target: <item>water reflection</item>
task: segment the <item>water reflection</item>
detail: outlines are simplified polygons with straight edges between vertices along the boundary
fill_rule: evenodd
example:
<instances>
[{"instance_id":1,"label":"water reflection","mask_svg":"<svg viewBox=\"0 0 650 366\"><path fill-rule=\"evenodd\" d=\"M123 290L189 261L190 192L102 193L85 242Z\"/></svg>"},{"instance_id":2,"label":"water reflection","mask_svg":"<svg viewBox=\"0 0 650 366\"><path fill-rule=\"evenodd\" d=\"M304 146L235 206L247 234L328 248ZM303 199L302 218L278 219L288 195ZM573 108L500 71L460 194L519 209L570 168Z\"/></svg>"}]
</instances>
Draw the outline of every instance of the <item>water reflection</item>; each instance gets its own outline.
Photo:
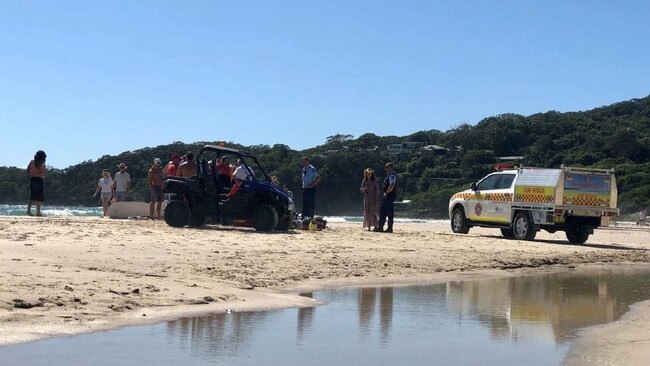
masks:
<instances>
[{"instance_id":1,"label":"water reflection","mask_svg":"<svg viewBox=\"0 0 650 366\"><path fill-rule=\"evenodd\" d=\"M168 346L185 348L199 352L217 355L237 355L249 348L252 337L259 329L259 325L264 323L271 313L267 312L243 312L241 313L224 313L201 317L187 318L166 322L166 332L168 336Z\"/></svg>"},{"instance_id":2,"label":"water reflection","mask_svg":"<svg viewBox=\"0 0 650 366\"><path fill-rule=\"evenodd\" d=\"M447 308L462 317L477 319L488 328L493 336L517 340L522 338L547 336L558 342L563 342L572 337L576 329L615 320L626 311L629 305L648 298L650 291L648 275L629 275L618 273L598 276L579 274L557 274L540 277L530 277L488 280L473 282L451 282L446 284L447 292Z\"/></svg>"},{"instance_id":3,"label":"water reflection","mask_svg":"<svg viewBox=\"0 0 650 366\"><path fill-rule=\"evenodd\" d=\"M615 320L626 311L630 304L650 298L650 270L622 271L613 272L552 274L540 276L443 283L434 285L390 288L384 287L300 294L325 301L326 305L311 308L291 309L266 312L230 313L177 320L158 325L138 327L0 348L0 364L23 365L42 364L71 366L75 365L154 364L169 365L186 364L285 365L289 364L314 365L430 364L432 359L441 364L490 364L533 365L560 364L577 329L583 327Z\"/></svg>"},{"instance_id":4,"label":"water reflection","mask_svg":"<svg viewBox=\"0 0 650 366\"><path fill-rule=\"evenodd\" d=\"M559 343L569 340L574 336L576 329L615 320L633 303L650 298L650 277L648 272L629 274L621 272L593 274L555 274L540 276L483 280L478 281L450 282L438 285L397 288L361 288L352 292L356 300L359 333L363 337L376 336L382 345L390 343L394 315L403 310L422 315L421 321L436 322L436 315L443 311L460 323L468 320L475 321L486 329L493 338L517 341L525 339L544 339ZM218 353L236 353L245 349L256 329L261 329L270 312L223 314L175 321L167 323L167 330L170 335L188 340L192 348L218 350ZM296 339L298 344L310 333L319 314L324 308L298 308L297 313ZM312 292L301 296L313 297ZM332 293L322 293L326 298Z\"/></svg>"},{"instance_id":5,"label":"water reflection","mask_svg":"<svg viewBox=\"0 0 650 366\"><path fill-rule=\"evenodd\" d=\"M307 331L311 328L313 319L313 315L316 308L310 307L305 308L299 308L297 312L298 316L297 329L297 336L299 340L303 338ZM313 293L301 293L300 296L311 298L313 298Z\"/></svg>"}]
</instances>

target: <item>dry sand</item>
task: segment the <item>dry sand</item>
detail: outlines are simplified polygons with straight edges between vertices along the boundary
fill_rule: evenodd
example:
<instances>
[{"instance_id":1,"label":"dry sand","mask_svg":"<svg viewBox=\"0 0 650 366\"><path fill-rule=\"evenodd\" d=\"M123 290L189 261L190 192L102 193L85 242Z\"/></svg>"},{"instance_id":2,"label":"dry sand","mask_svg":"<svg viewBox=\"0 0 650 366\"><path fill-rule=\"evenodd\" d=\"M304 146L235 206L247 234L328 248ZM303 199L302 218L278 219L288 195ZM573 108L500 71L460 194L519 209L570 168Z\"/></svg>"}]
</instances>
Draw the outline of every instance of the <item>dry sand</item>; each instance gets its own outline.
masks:
<instances>
[{"instance_id":1,"label":"dry sand","mask_svg":"<svg viewBox=\"0 0 650 366\"><path fill-rule=\"evenodd\" d=\"M453 235L446 224L438 223L396 224L396 234L367 233L360 228L360 224L330 223L328 229L320 232L297 231L286 233L262 234L247 228L228 228L213 226L200 229L174 229L159 221L116 220L76 217L0 217L0 344L16 343L57 335L72 334L230 309L235 311L313 305L310 299L289 294L288 290L383 284L398 284L432 282L452 278L473 278L539 269L565 269L589 263L614 263L649 262L650 232L646 230L608 229L598 230L585 245L570 245L562 233L539 232L536 241L530 242L502 239L496 229L472 229L469 235ZM629 349L648 348L650 329L650 304L640 305L634 322L626 323L625 328L611 325L593 331L610 333L617 330L626 335L609 344L612 352L630 353ZM581 350L590 348L595 339L587 334L581 347L575 349L573 362L581 361ZM643 347L632 347L637 335L645 340Z\"/></svg>"}]
</instances>

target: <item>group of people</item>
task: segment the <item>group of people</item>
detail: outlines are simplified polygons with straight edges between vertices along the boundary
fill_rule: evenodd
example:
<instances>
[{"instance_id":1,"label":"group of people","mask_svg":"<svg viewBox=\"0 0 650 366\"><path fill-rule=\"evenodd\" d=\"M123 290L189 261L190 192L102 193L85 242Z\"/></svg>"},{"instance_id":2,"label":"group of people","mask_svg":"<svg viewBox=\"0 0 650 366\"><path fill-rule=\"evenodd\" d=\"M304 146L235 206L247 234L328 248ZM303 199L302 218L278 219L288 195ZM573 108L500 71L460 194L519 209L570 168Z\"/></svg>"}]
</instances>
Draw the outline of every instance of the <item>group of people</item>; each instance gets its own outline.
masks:
<instances>
[{"instance_id":1,"label":"group of people","mask_svg":"<svg viewBox=\"0 0 650 366\"><path fill-rule=\"evenodd\" d=\"M161 208L164 197L162 189L164 180L167 176L191 177L197 175L197 169L192 151L182 157L178 154L173 154L170 160L163 168L161 158L155 158L147 174L147 179L150 190L150 217L154 219L161 219ZM122 162L117 166L119 171L115 173L115 178L112 178L108 169L103 169L99 180L95 190L94 197L99 194L102 203L103 215L107 217L109 205L113 202L120 202L125 201L131 187L131 180L126 164Z\"/></svg>"},{"instance_id":2,"label":"group of people","mask_svg":"<svg viewBox=\"0 0 650 366\"><path fill-rule=\"evenodd\" d=\"M397 193L397 174L394 170L393 163L390 162L385 165L386 176L381 187L379 185L375 175L373 169L369 168L365 169L360 188L360 191L364 199L364 215L363 228L377 232L393 233L394 215L394 203ZM314 218L315 205L316 187L320 181L320 175L315 167L311 165L308 157L302 158L302 178L303 200L302 219ZM379 207L379 213L376 211ZM383 228L386 223L386 229Z\"/></svg>"},{"instance_id":3,"label":"group of people","mask_svg":"<svg viewBox=\"0 0 650 366\"><path fill-rule=\"evenodd\" d=\"M152 219L162 219L161 211L162 203L164 200L163 188L165 178L169 176L188 177L196 176L198 168L194 160L194 156L193 152L189 151L183 157L178 154L173 154L170 161L162 168L162 162L160 158L155 158L154 163L147 173L147 180L150 190L150 202L149 209L150 213L149 217Z\"/></svg>"},{"instance_id":4,"label":"group of people","mask_svg":"<svg viewBox=\"0 0 650 366\"><path fill-rule=\"evenodd\" d=\"M360 189L364 199L364 218L363 227L377 232L393 233L394 211L393 204L396 197L397 187L397 176L391 163L386 163L385 168L387 174L381 189L371 167L365 170ZM185 155L173 154L170 160L163 168L161 158L155 158L147 174L147 179L150 190L150 218L161 219L161 206L164 199L163 188L164 181L167 176L192 177L197 175L197 168L192 151ZM100 195L104 217L108 215L108 209L111 203L125 201L131 187L131 178L123 161L117 166L119 170L113 179L108 169L103 169L93 196ZM231 167L228 157L224 156L217 160L216 166L218 181L225 187L231 187L226 197L232 197L240 188L244 181L256 179L254 171L239 159ZM31 205L36 205L36 216L42 216L41 205L44 200L44 183L46 153L39 149L26 169L30 179L30 193L26 214L32 215ZM316 188L321 179L319 172L310 162L309 157L302 157L302 199L303 203L301 219L314 219ZM285 183L282 187L289 197L293 199L293 194ZM275 175L270 183L280 185ZM376 207L380 207L378 216ZM387 222L387 229L383 228Z\"/></svg>"},{"instance_id":5,"label":"group of people","mask_svg":"<svg viewBox=\"0 0 650 366\"><path fill-rule=\"evenodd\" d=\"M102 176L99 181L95 191L94 196L100 195L104 217L108 215L108 208L113 199L117 202L125 201L130 188L131 181L129 173L126 171L127 167L124 163L120 163L118 166L119 171L115 175L115 179L111 178L110 172L106 169L102 169Z\"/></svg>"}]
</instances>

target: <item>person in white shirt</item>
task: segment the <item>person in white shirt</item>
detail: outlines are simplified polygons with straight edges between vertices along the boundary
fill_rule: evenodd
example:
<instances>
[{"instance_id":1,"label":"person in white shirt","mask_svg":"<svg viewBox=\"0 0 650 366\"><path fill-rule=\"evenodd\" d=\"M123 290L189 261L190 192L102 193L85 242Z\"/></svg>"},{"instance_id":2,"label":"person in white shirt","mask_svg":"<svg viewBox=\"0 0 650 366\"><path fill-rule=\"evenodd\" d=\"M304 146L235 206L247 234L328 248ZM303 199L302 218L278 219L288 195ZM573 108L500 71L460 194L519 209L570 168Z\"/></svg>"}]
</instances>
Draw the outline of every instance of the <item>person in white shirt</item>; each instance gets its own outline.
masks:
<instances>
[{"instance_id":1,"label":"person in white shirt","mask_svg":"<svg viewBox=\"0 0 650 366\"><path fill-rule=\"evenodd\" d=\"M251 168L247 167L243 163L241 159L238 159L235 164L236 168L235 168L233 173L232 178L234 182L228 194L227 193L227 198L231 198L235 193L239 191L241 186L244 181L250 180L254 180L255 176Z\"/></svg>"},{"instance_id":2,"label":"person in white shirt","mask_svg":"<svg viewBox=\"0 0 650 366\"><path fill-rule=\"evenodd\" d=\"M233 179L242 181L249 180L253 180L255 176L251 169L246 167L243 163L241 159L236 160L236 167L233 173Z\"/></svg>"},{"instance_id":3,"label":"person in white shirt","mask_svg":"<svg viewBox=\"0 0 650 366\"><path fill-rule=\"evenodd\" d=\"M109 171L107 169L103 169L102 173L102 177L99 181L95 192L94 197L101 192L100 198L101 197L103 212L104 217L108 216L108 209L111 200L114 194L114 182L110 175Z\"/></svg>"},{"instance_id":4,"label":"person in white shirt","mask_svg":"<svg viewBox=\"0 0 650 366\"><path fill-rule=\"evenodd\" d=\"M131 181L129 173L126 172L127 166L123 163L118 164L119 171L115 174L113 190L115 197L116 202L120 202L125 201L127 195L129 191Z\"/></svg>"}]
</instances>

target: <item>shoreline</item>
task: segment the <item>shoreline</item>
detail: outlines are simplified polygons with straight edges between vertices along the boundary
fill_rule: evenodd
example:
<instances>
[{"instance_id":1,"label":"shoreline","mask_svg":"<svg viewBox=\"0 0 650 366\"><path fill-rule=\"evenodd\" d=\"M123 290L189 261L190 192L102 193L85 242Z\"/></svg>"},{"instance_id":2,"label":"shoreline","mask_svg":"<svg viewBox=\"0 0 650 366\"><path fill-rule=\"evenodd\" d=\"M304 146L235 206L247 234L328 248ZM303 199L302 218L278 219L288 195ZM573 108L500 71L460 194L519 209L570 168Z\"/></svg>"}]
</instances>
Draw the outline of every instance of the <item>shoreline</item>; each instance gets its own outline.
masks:
<instances>
[{"instance_id":1,"label":"shoreline","mask_svg":"<svg viewBox=\"0 0 650 366\"><path fill-rule=\"evenodd\" d=\"M581 330L564 360L564 364L568 366L609 365L646 365L650 359L650 303L650 299L632 304L629 309L622 317L615 321L585 328Z\"/></svg>"},{"instance_id":2,"label":"shoreline","mask_svg":"<svg viewBox=\"0 0 650 366\"><path fill-rule=\"evenodd\" d=\"M20 324L14 327L17 334L12 337L6 326L0 327L1 333L5 338L0 339L0 347L33 342L54 338L75 336L102 331L107 331L130 327L146 326L179 319L228 312L253 312L317 306L321 304L318 300L298 295L297 293L352 289L367 287L398 287L439 284L451 281L471 281L507 278L569 272L579 274L604 271L629 270L650 270L650 264L630 263L607 264L603 263L592 263L577 265L552 265L533 268L521 268L509 270L483 270L463 272L456 272L378 279L346 280L338 280L300 284L277 291L272 289L264 290L253 290L251 297L240 302L229 302L194 305L178 305L166 307L146 307L124 313L105 322L102 321L76 325L46 326L42 324ZM603 335L608 335L614 326L621 337L629 337L633 330L620 330L623 323L628 327L637 326L642 322L650 330L650 299L630 305L629 310L619 319L613 322L588 327L579 331L578 335L566 357L567 365L588 365L595 361L602 363L602 359L609 350L603 350L600 345ZM627 349L619 354L629 354L628 345L622 345ZM586 360L584 355L591 355Z\"/></svg>"},{"instance_id":3,"label":"shoreline","mask_svg":"<svg viewBox=\"0 0 650 366\"><path fill-rule=\"evenodd\" d=\"M577 271L649 264L647 232L616 230L600 230L583 246L570 245L558 234L539 233L537 241L529 242L502 239L496 230L473 228L469 235L452 235L446 225L435 223L400 224L393 235L363 232L358 224L332 223L322 232L292 232L284 234L260 234L249 229L213 227L201 229L174 229L159 221L117 220L80 217L56 217L36 218L0 216L0 345L5 345L137 325L151 324L184 317L227 311L253 311L316 305L316 301L292 294L302 291L371 286L398 286L460 280L509 277L552 272ZM35 306L28 309L16 308L14 298ZM650 318L650 306L641 312ZM580 347L594 348L586 343Z\"/></svg>"}]
</instances>

